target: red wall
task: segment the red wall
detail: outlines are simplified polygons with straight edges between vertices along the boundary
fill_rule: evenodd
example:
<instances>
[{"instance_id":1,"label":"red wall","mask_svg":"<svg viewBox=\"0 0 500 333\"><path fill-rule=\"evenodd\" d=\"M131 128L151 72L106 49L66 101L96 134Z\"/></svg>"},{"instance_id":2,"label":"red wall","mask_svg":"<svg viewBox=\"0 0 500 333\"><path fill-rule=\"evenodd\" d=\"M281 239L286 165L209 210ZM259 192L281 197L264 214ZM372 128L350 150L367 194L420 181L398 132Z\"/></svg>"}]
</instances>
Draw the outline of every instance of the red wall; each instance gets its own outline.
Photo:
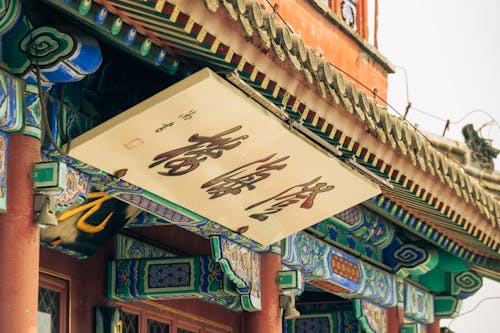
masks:
<instances>
[{"instance_id":1,"label":"red wall","mask_svg":"<svg viewBox=\"0 0 500 333\"><path fill-rule=\"evenodd\" d=\"M333 64L354 77L372 90L376 87L378 95L385 99L387 98L387 74L380 64L367 54L352 37L345 33L317 8L313 6L309 0L276 0L272 2L278 4L278 12L293 29L293 31L301 36L305 43L322 52L322 55ZM363 16L364 3L360 0L360 8L358 8L358 14ZM362 22L365 22L364 18L360 18ZM362 29L366 30L364 23Z\"/></svg>"}]
</instances>

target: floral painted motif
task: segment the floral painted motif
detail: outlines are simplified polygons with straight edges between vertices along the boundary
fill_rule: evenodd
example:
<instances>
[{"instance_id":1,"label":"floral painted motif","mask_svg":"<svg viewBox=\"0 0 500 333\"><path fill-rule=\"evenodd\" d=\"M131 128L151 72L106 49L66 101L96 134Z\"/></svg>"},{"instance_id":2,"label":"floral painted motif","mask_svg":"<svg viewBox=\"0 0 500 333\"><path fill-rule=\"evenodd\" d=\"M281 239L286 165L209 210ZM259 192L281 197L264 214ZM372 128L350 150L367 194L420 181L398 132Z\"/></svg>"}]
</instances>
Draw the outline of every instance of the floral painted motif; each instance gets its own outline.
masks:
<instances>
[{"instance_id":1,"label":"floral painted motif","mask_svg":"<svg viewBox=\"0 0 500 333\"><path fill-rule=\"evenodd\" d=\"M387 307L391 307L395 306L397 302L396 291L396 281L394 276L364 262L362 265L364 279L362 288L349 296L359 296L372 302Z\"/></svg>"},{"instance_id":2,"label":"floral painted motif","mask_svg":"<svg viewBox=\"0 0 500 333\"><path fill-rule=\"evenodd\" d=\"M321 280L335 285L345 291L350 292L355 292L361 287L362 277L360 262L353 257L323 242L304 232L300 232L286 238L284 247L283 264L289 267L300 270L305 274L306 280ZM346 271L343 266L341 270L337 264L341 261L345 264L349 264Z\"/></svg>"},{"instance_id":3,"label":"floral painted motif","mask_svg":"<svg viewBox=\"0 0 500 333\"><path fill-rule=\"evenodd\" d=\"M116 237L116 259L148 259L158 258L173 257L173 254L160 248L156 247L144 242L137 240L133 238L118 234Z\"/></svg>"},{"instance_id":4,"label":"floral painted motif","mask_svg":"<svg viewBox=\"0 0 500 333\"><path fill-rule=\"evenodd\" d=\"M260 255L253 251L237 244L226 239L222 238L223 257L228 260L232 268L241 279L245 281L250 293L256 300L260 300Z\"/></svg>"},{"instance_id":5,"label":"floral painted motif","mask_svg":"<svg viewBox=\"0 0 500 333\"><path fill-rule=\"evenodd\" d=\"M414 320L421 323L428 324L434 322L434 299L433 295L425 291L410 284L406 283L404 286L405 292L404 313L407 318Z\"/></svg>"},{"instance_id":6,"label":"floral painted motif","mask_svg":"<svg viewBox=\"0 0 500 333\"><path fill-rule=\"evenodd\" d=\"M204 301L219 305L232 310L239 311L241 310L240 296L234 289L232 282L226 277L220 264L216 262L211 257L200 257L200 267L201 271L200 280L200 292Z\"/></svg>"},{"instance_id":7,"label":"floral painted motif","mask_svg":"<svg viewBox=\"0 0 500 333\"><path fill-rule=\"evenodd\" d=\"M7 132L14 132L19 130L23 124L23 107L24 105L23 100L25 93L22 80L0 70L0 130Z\"/></svg>"},{"instance_id":8,"label":"floral painted motif","mask_svg":"<svg viewBox=\"0 0 500 333\"><path fill-rule=\"evenodd\" d=\"M261 263L260 254L223 237L217 236L213 236L211 240L215 260L220 263L223 270L227 277L236 284L238 293L241 295L242 308L248 311L256 311L261 309L260 272Z\"/></svg>"},{"instance_id":9,"label":"floral painted motif","mask_svg":"<svg viewBox=\"0 0 500 333\"><path fill-rule=\"evenodd\" d=\"M374 333L388 333L388 323L387 310L379 306L367 301L362 300L362 310L363 316Z\"/></svg>"},{"instance_id":10,"label":"floral painted motif","mask_svg":"<svg viewBox=\"0 0 500 333\"><path fill-rule=\"evenodd\" d=\"M72 168L68 168L66 179L66 189L59 194L55 196L57 207L59 211L65 208L69 208L73 203L80 201L81 204L87 197L90 190L90 177Z\"/></svg>"}]
</instances>

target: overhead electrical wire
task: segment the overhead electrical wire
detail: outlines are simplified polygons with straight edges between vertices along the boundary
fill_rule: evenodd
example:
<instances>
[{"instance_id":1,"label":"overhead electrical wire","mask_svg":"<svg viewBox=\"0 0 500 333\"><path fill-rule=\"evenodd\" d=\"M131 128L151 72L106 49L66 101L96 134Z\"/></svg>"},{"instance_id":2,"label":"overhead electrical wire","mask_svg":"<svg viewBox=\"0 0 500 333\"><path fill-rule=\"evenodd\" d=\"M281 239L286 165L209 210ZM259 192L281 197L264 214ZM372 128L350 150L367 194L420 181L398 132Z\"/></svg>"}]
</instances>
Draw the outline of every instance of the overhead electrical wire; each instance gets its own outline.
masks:
<instances>
[{"instance_id":1,"label":"overhead electrical wire","mask_svg":"<svg viewBox=\"0 0 500 333\"><path fill-rule=\"evenodd\" d=\"M491 120L482 125L480 128L481 129L487 125L494 124L500 129L500 125L492 115L486 111L481 109L475 109L470 111L461 118L457 120L446 119L420 109L413 106L410 99L409 92L409 82L408 75L407 71L405 67L399 65L395 65L396 68L403 70L405 80L406 94L407 106L405 114L402 120L406 120L409 110L413 110L424 115L443 122L446 124L443 134L443 137L447 128L448 129L450 125L455 124L459 124L469 116L474 113L481 113L487 115Z\"/></svg>"},{"instance_id":2,"label":"overhead electrical wire","mask_svg":"<svg viewBox=\"0 0 500 333\"><path fill-rule=\"evenodd\" d=\"M460 314L451 320L449 324L448 323L447 328L450 328L456 319L468 314L476 310L484 301L491 300L499 300L500 298L500 296L495 296L493 297L487 297L482 299L471 309L467 311Z\"/></svg>"}]
</instances>

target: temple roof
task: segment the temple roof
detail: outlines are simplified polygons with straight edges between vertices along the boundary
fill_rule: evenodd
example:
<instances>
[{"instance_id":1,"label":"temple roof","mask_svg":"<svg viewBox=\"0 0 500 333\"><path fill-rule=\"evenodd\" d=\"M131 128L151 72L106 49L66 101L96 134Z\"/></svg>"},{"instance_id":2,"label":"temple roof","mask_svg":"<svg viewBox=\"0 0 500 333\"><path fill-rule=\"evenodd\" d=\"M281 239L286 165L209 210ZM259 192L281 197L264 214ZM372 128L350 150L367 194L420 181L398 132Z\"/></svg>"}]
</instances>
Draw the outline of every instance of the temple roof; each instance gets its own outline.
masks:
<instances>
[{"instance_id":1,"label":"temple roof","mask_svg":"<svg viewBox=\"0 0 500 333\"><path fill-rule=\"evenodd\" d=\"M363 90L348 79L313 48L308 46L269 10L261 6L258 1L171 1L96 0L88 6L54 0L45 0L76 17L105 37L139 57L146 57L149 52L141 52L143 45L153 44L172 57L183 57L206 65L221 73L226 73L229 80L262 103L286 122L297 123L309 130L316 143L326 147L336 146L341 151L340 160L378 183L385 198L397 207L391 214L401 221L413 217L426 223L424 234L437 245L466 259L482 258L473 262L480 265L489 260L498 261L500 250L500 212L498 171L488 175L465 162L467 151L463 144L453 143L449 145L432 137L425 136L403 120L390 114ZM379 207L383 211L388 204L383 200ZM134 39L129 42L130 34L134 34Z\"/></svg>"},{"instance_id":2,"label":"temple roof","mask_svg":"<svg viewBox=\"0 0 500 333\"><path fill-rule=\"evenodd\" d=\"M500 200L500 170L495 170L494 163L494 159L500 151L492 146L494 144L485 139L480 137L470 124L465 126L463 130L465 138L463 142L457 140L446 138L432 134L426 134L434 147L460 165L468 175L476 179L483 188L494 196L498 200Z\"/></svg>"}]
</instances>

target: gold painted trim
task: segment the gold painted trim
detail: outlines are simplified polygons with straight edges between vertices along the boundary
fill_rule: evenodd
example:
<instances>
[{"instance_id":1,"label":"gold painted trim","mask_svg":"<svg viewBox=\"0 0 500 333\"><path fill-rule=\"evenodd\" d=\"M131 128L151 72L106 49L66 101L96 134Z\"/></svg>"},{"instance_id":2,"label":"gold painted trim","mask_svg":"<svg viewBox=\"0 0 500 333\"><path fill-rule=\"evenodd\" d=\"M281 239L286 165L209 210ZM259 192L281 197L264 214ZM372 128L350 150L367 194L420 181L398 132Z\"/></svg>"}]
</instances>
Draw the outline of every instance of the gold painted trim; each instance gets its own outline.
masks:
<instances>
[{"instance_id":1,"label":"gold painted trim","mask_svg":"<svg viewBox=\"0 0 500 333\"><path fill-rule=\"evenodd\" d=\"M39 273L40 273L56 278L67 281L68 293L68 320L67 333L72 333L72 300L71 283L72 281L71 276L54 271L39 267Z\"/></svg>"},{"instance_id":2,"label":"gold painted trim","mask_svg":"<svg viewBox=\"0 0 500 333\"><path fill-rule=\"evenodd\" d=\"M212 326L217 328L222 329L228 332L232 332L233 331L231 327L197 316L191 314L162 304L156 303L158 302L144 300L139 302L153 307L187 318L198 322Z\"/></svg>"}]
</instances>

